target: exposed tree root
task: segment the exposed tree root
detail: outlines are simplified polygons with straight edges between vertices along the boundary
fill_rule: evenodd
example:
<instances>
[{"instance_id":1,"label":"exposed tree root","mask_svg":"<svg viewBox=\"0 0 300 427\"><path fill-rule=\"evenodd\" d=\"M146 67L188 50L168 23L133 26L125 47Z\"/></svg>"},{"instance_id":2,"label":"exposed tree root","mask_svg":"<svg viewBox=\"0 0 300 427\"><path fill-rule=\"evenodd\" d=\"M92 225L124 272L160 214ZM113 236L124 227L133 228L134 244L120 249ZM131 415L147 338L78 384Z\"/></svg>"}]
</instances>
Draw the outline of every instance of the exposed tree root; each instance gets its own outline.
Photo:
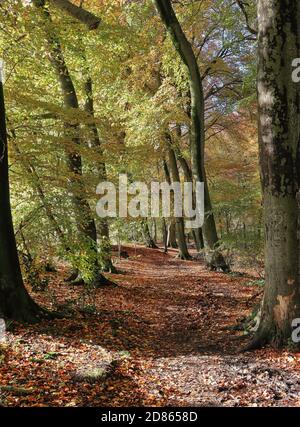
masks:
<instances>
[{"instance_id":1,"label":"exposed tree root","mask_svg":"<svg viewBox=\"0 0 300 427\"><path fill-rule=\"evenodd\" d=\"M108 263L102 268L102 271L107 273L118 274L118 270L117 269L113 264L111 261L110 262L106 262Z\"/></svg>"},{"instance_id":2,"label":"exposed tree root","mask_svg":"<svg viewBox=\"0 0 300 427\"><path fill-rule=\"evenodd\" d=\"M264 347L267 343L267 339L262 336L256 336L240 351L243 352L247 352L257 350Z\"/></svg>"},{"instance_id":3,"label":"exposed tree root","mask_svg":"<svg viewBox=\"0 0 300 427\"><path fill-rule=\"evenodd\" d=\"M85 281L79 273L79 275L75 281L70 282L71 287L72 286L85 286L96 289L109 286L115 287L118 285L112 281L104 276L100 273L90 282Z\"/></svg>"},{"instance_id":4,"label":"exposed tree root","mask_svg":"<svg viewBox=\"0 0 300 427\"><path fill-rule=\"evenodd\" d=\"M111 287L117 287L117 284L109 279L105 277L102 275L99 276L99 277L92 282L90 286L94 288L98 288L110 286Z\"/></svg>"},{"instance_id":5,"label":"exposed tree root","mask_svg":"<svg viewBox=\"0 0 300 427\"><path fill-rule=\"evenodd\" d=\"M37 305L35 302L31 301L26 310L19 310L16 312L5 313L3 318L21 323L34 324L38 323L44 320L51 320L59 316L59 314L48 310Z\"/></svg>"},{"instance_id":6,"label":"exposed tree root","mask_svg":"<svg viewBox=\"0 0 300 427\"><path fill-rule=\"evenodd\" d=\"M151 238L151 241L146 244L146 247L152 249L159 249L159 248Z\"/></svg>"},{"instance_id":7,"label":"exposed tree root","mask_svg":"<svg viewBox=\"0 0 300 427\"><path fill-rule=\"evenodd\" d=\"M220 252L216 250L206 254L206 262L207 268L211 271L221 271L225 273L230 273L231 270L230 267L225 261L224 257L221 252Z\"/></svg>"}]
</instances>

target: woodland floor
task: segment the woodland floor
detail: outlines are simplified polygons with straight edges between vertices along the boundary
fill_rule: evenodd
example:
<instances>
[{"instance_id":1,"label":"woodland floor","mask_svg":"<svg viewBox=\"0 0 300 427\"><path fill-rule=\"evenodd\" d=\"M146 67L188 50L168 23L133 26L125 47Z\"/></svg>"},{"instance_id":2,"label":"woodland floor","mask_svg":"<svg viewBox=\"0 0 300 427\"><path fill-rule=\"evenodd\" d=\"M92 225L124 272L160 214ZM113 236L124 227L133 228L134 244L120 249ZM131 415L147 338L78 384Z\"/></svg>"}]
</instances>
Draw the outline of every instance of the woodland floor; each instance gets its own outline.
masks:
<instances>
[{"instance_id":1,"label":"woodland floor","mask_svg":"<svg viewBox=\"0 0 300 427\"><path fill-rule=\"evenodd\" d=\"M259 298L255 298L260 289L253 285L255 278L249 275L243 277L207 271L203 263L199 261L182 261L175 259L176 251L172 250L167 256L162 250L127 247L130 258L120 260L117 264L120 274L110 276L119 286L100 289L89 295L82 288L68 285L63 280L67 273L63 267L56 273L49 273L50 284L46 292L31 293L39 303L52 309L59 307L71 314L67 318L48 321L32 326L11 325L6 344L0 355L0 403L5 406L287 406L300 406L300 353L280 352L269 348L249 353L240 353L247 340L243 335L228 328L250 313Z\"/></svg>"}]
</instances>

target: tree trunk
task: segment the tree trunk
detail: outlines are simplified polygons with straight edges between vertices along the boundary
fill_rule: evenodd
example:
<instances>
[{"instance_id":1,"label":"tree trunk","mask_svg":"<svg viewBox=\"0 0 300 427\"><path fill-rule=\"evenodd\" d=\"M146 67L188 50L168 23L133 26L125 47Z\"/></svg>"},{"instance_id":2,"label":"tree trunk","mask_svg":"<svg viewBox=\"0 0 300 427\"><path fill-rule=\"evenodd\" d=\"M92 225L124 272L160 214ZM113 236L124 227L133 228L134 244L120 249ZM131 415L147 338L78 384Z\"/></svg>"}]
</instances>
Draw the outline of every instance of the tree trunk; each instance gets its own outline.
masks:
<instances>
[{"instance_id":1,"label":"tree trunk","mask_svg":"<svg viewBox=\"0 0 300 427\"><path fill-rule=\"evenodd\" d=\"M157 241L157 224L155 218L154 218L152 222L153 230L153 239L156 245Z\"/></svg>"},{"instance_id":2,"label":"tree trunk","mask_svg":"<svg viewBox=\"0 0 300 427\"><path fill-rule=\"evenodd\" d=\"M171 37L175 48L188 69L191 99L191 151L193 182L204 182L205 200L205 218L203 226L203 236L206 249L210 252L215 251L218 246L219 239L218 236L210 198L204 162L205 129L204 122L204 99L202 81L196 58L191 45L187 39L183 31L174 11L170 0L153 0L164 24ZM228 269L222 256L219 252L216 257L210 253L209 257L221 263L217 267L227 270ZM211 264L211 259L208 263Z\"/></svg>"},{"instance_id":3,"label":"tree trunk","mask_svg":"<svg viewBox=\"0 0 300 427\"><path fill-rule=\"evenodd\" d=\"M73 177L70 181L70 189L77 227L80 236L82 236L83 245L87 247L87 257L90 258L89 268L91 268L90 272L92 277L89 281L93 286L99 286L111 283L100 273L101 269L98 262L97 241L97 232L94 218L86 197L84 185L82 179L82 159L80 153L74 148L72 152L67 151L66 154L68 162L68 168ZM45 24L46 36L49 48L50 61L57 76L61 89L64 101L64 104L67 109L79 110L79 105L76 91L66 63L64 57L59 39L52 29L52 22L50 13L45 7L45 0L36 0L35 5L41 10ZM81 142L79 124L75 124L65 123L66 135L71 138L74 146L79 146ZM80 276L79 282L83 281Z\"/></svg>"},{"instance_id":4,"label":"tree trunk","mask_svg":"<svg viewBox=\"0 0 300 427\"><path fill-rule=\"evenodd\" d=\"M143 235L145 242L146 247L154 249L158 249L158 247L155 243L151 235L148 224L147 220L145 220L142 225L143 229Z\"/></svg>"},{"instance_id":5,"label":"tree trunk","mask_svg":"<svg viewBox=\"0 0 300 427\"><path fill-rule=\"evenodd\" d=\"M178 153L178 160L180 164L184 174L185 180L187 182L193 182L192 173L192 172L189 165L185 158L180 154L182 153ZM197 252L199 252L204 248L204 244L203 233L201 228L197 228L192 230L193 237L196 245ZM193 191L193 196L194 204L196 200L195 198L195 194Z\"/></svg>"},{"instance_id":6,"label":"tree trunk","mask_svg":"<svg viewBox=\"0 0 300 427\"><path fill-rule=\"evenodd\" d=\"M182 259L190 259L191 257L188 251L185 234L185 228L183 216L175 218L176 224L176 229L177 237L179 252L179 257ZM177 164L175 153L173 149L172 144L169 137L167 137L168 150L169 158L169 164L173 183L176 182L180 183L180 177Z\"/></svg>"},{"instance_id":7,"label":"tree trunk","mask_svg":"<svg viewBox=\"0 0 300 427\"><path fill-rule=\"evenodd\" d=\"M14 232L11 210L9 184L8 150L4 100L3 85L0 77L0 175L0 204L1 208L0 223L0 317L23 322L32 322L37 321L42 311L31 298L24 286L19 262Z\"/></svg>"},{"instance_id":8,"label":"tree trunk","mask_svg":"<svg viewBox=\"0 0 300 427\"><path fill-rule=\"evenodd\" d=\"M168 225L167 245L169 247L176 249L178 248L178 246L176 238L176 226L174 221L173 218L170 218L170 222ZM166 179L166 181L170 186L171 184L171 178L168 166L166 161L164 160L163 162L163 166Z\"/></svg>"},{"instance_id":9,"label":"tree trunk","mask_svg":"<svg viewBox=\"0 0 300 427\"><path fill-rule=\"evenodd\" d=\"M50 223L53 229L56 233L59 240L63 248L67 253L70 252L70 248L65 237L64 233L62 229L58 223L53 213L53 210L48 202L40 181L40 179L33 164L25 158L23 154L15 142L16 135L13 129L13 138L11 141L12 147L18 158L22 166L29 176L32 177L31 183L33 188L37 193L40 199L42 205Z\"/></svg>"},{"instance_id":10,"label":"tree trunk","mask_svg":"<svg viewBox=\"0 0 300 427\"><path fill-rule=\"evenodd\" d=\"M72 17L76 19L87 26L91 30L97 29L101 22L101 19L96 16L90 12L82 8L67 0L51 0L53 4L67 13ZM36 3L42 3L44 0L35 0Z\"/></svg>"},{"instance_id":11,"label":"tree trunk","mask_svg":"<svg viewBox=\"0 0 300 427\"><path fill-rule=\"evenodd\" d=\"M168 251L168 232L165 218L162 218L162 233L164 248L164 252L167 253Z\"/></svg>"},{"instance_id":12,"label":"tree trunk","mask_svg":"<svg viewBox=\"0 0 300 427\"><path fill-rule=\"evenodd\" d=\"M94 102L93 93L93 84L92 80L89 75L85 83L85 92L86 96L85 111L90 115L92 120L89 125L92 136L91 141L91 147L99 150L99 154L103 156L103 152L100 138L97 126L95 122ZM103 218L97 221L98 235L100 236L101 242L107 250L107 255L105 254L105 259L102 260L102 269L105 271L111 271L115 272L115 269L112 263L111 255L111 247L109 233L109 226L107 218ZM106 165L104 160L101 161L96 164L96 171L100 181L107 181L107 176Z\"/></svg>"},{"instance_id":13,"label":"tree trunk","mask_svg":"<svg viewBox=\"0 0 300 427\"><path fill-rule=\"evenodd\" d=\"M299 88L292 80L292 60L300 56L300 3L293 0L258 0L259 44L258 96L259 106L259 135L261 175L264 203L265 227L265 291L260 316L260 323L255 337L249 348L255 348L270 342L277 347L291 343L293 319L300 317L299 236L299 205L298 201L300 174L300 107Z\"/></svg>"},{"instance_id":14,"label":"tree trunk","mask_svg":"<svg viewBox=\"0 0 300 427\"><path fill-rule=\"evenodd\" d=\"M176 236L176 227L175 223L171 218L171 221L168 226L168 233L167 244L169 248L177 249L178 247Z\"/></svg>"}]
</instances>

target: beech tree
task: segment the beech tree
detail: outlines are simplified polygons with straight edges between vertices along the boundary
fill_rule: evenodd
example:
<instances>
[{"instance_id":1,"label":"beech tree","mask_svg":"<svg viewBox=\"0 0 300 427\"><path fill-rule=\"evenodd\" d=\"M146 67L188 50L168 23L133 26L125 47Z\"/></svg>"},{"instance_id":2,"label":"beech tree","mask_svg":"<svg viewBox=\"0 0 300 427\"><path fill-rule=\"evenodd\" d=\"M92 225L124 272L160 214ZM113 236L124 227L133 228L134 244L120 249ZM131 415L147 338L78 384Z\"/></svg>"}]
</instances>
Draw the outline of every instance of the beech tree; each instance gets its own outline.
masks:
<instances>
[{"instance_id":1,"label":"beech tree","mask_svg":"<svg viewBox=\"0 0 300 427\"><path fill-rule=\"evenodd\" d=\"M300 57L300 3L292 0L258 0L259 47L258 88L259 116L259 138L262 186L265 221L265 291L261 309L259 326L254 339L248 348L254 348L269 343L280 346L291 342L293 319L300 317L300 286L299 253L300 233L299 224L300 144L300 109L299 86L292 79L292 64L294 59Z\"/></svg>"},{"instance_id":2,"label":"beech tree","mask_svg":"<svg viewBox=\"0 0 300 427\"><path fill-rule=\"evenodd\" d=\"M31 322L36 321L43 312L30 297L23 283L14 233L10 201L9 176L8 153L8 148L4 96L2 76L2 68L0 71L0 148L0 203L1 210L0 219L0 316L19 321Z\"/></svg>"},{"instance_id":3,"label":"beech tree","mask_svg":"<svg viewBox=\"0 0 300 427\"><path fill-rule=\"evenodd\" d=\"M177 240L178 244L179 254L179 258L189 260L191 257L188 251L187 244L185 236L185 226L183 217L177 217L175 219ZM177 162L176 156L172 144L172 138L168 133L166 136L166 142L168 155L170 175L170 180L169 184L172 183L180 183L180 177Z\"/></svg>"},{"instance_id":4,"label":"beech tree","mask_svg":"<svg viewBox=\"0 0 300 427\"><path fill-rule=\"evenodd\" d=\"M203 227L203 235L206 248L213 251L213 255L209 254L208 259L210 264L225 269L227 269L222 255L216 251L219 240L209 192L204 162L205 129L204 114L204 96L201 76L197 61L192 47L183 31L174 11L170 0L153 0L164 24L172 39L173 43L183 62L187 67L189 74L189 80L191 99L191 154L193 179L197 182L204 182L205 192L205 219Z\"/></svg>"},{"instance_id":5,"label":"beech tree","mask_svg":"<svg viewBox=\"0 0 300 427\"><path fill-rule=\"evenodd\" d=\"M97 233L96 224L87 199L85 189L82 183L83 165L82 158L79 151L76 146L80 147L81 141L79 123L65 123L66 132L66 136L72 139L74 147L72 152L66 151L66 155L69 169L74 177L74 183L71 183L70 188L77 226L78 231L88 248L86 252L89 259L90 275L88 282L95 287L112 283L101 274L97 250ZM64 104L67 109L79 110L79 104L77 92L64 57L60 41L56 34L51 27L52 23L50 12L45 8L46 4L45 0L34 0L35 6L41 11L43 20L45 24L46 36L49 49L49 53L50 61L56 74L61 90L64 101ZM92 100L92 87L90 80L88 90L88 102L89 114L94 114ZM81 272L75 280L82 281ZM98 146L100 143L98 134L95 134ZM94 127L93 132L98 130Z\"/></svg>"}]
</instances>

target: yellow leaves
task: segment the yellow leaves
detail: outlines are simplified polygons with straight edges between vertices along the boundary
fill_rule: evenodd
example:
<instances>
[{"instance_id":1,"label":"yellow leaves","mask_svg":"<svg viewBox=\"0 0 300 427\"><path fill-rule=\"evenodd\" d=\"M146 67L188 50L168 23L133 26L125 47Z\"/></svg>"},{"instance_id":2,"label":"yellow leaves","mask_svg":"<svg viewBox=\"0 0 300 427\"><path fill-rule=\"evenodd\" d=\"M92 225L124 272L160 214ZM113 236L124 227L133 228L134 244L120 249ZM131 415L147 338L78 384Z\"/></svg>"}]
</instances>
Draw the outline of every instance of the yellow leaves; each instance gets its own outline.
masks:
<instances>
[{"instance_id":1,"label":"yellow leaves","mask_svg":"<svg viewBox=\"0 0 300 427\"><path fill-rule=\"evenodd\" d=\"M219 74L226 72L232 72L232 69L224 59L217 57L219 58L214 58L212 61L208 62L205 64L205 68L209 67L210 71L210 74L214 74L216 72Z\"/></svg>"}]
</instances>

